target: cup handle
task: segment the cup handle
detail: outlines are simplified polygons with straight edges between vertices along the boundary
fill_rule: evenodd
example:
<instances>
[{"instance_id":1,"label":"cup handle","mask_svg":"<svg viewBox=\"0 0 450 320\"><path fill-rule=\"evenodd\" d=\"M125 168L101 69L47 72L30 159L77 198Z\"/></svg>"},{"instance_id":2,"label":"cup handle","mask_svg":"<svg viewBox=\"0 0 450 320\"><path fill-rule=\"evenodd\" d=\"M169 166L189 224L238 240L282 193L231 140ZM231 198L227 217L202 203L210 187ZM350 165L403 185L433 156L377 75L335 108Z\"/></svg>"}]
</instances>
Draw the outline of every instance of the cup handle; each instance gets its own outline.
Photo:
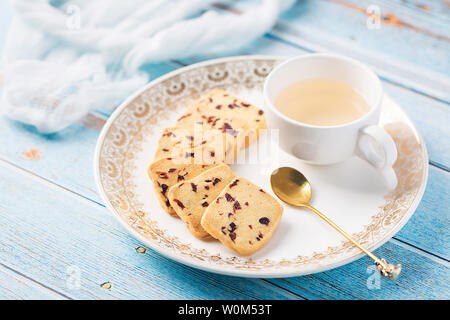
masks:
<instances>
[{"instance_id":1,"label":"cup handle","mask_svg":"<svg viewBox=\"0 0 450 320\"><path fill-rule=\"evenodd\" d=\"M396 146L390 135L382 128L376 125L371 125L360 130L357 146L356 154L361 158L368 162L380 172L385 184L390 190L394 190L397 185L397 178L393 166L397 158L397 151Z\"/></svg>"}]
</instances>

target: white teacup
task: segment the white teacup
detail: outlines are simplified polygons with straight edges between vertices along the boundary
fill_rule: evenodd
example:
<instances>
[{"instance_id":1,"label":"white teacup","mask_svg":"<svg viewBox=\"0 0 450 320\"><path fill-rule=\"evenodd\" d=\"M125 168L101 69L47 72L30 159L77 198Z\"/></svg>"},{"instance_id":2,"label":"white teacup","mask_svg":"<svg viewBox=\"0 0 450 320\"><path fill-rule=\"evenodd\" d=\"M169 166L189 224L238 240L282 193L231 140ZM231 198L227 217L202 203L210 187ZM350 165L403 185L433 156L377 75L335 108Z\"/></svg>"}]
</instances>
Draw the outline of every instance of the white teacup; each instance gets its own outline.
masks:
<instances>
[{"instance_id":1,"label":"white teacup","mask_svg":"<svg viewBox=\"0 0 450 320\"><path fill-rule=\"evenodd\" d=\"M265 80L264 89L264 99L268 124L271 129L279 129L280 145L282 149L300 159L312 164L327 165L342 162L355 154L368 162L380 172L388 189L394 189L397 184L397 178L393 169L393 165L397 157L397 152L395 144L389 134L378 125L383 95L382 85L377 75L366 66L353 59L341 56L329 54L307 54L287 60L276 67ZM364 98L371 108L367 113L357 120L340 125L330 126L315 126L299 122L284 115L275 107L274 102L282 90L300 81L301 80L323 78L340 81L348 85Z\"/></svg>"}]
</instances>

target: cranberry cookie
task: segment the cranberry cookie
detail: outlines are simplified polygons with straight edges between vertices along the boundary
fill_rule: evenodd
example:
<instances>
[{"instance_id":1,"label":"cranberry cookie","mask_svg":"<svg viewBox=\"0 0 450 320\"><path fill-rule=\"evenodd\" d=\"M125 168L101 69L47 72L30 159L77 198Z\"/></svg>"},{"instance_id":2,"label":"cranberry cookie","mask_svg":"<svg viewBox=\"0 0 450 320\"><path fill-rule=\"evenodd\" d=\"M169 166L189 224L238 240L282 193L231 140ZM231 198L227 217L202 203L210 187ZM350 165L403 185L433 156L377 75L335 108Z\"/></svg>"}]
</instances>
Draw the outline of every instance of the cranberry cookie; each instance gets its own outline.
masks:
<instances>
[{"instance_id":1,"label":"cranberry cookie","mask_svg":"<svg viewBox=\"0 0 450 320\"><path fill-rule=\"evenodd\" d=\"M235 176L227 164L223 164L207 170L201 174L189 180L178 183L170 188L168 194L168 198L178 216L182 219L191 233L196 237L200 239L210 237L209 233L204 230L200 222L202 217L210 202L215 200L219 194Z\"/></svg>"},{"instance_id":2,"label":"cranberry cookie","mask_svg":"<svg viewBox=\"0 0 450 320\"><path fill-rule=\"evenodd\" d=\"M170 214L176 216L175 210L172 207L167 195L169 188L178 183L185 180L188 180L200 174L206 170L217 165L218 164L199 164L193 162L193 155L190 154L184 157L167 157L156 160L148 167L148 174L154 185L158 199L163 209Z\"/></svg>"},{"instance_id":3,"label":"cranberry cookie","mask_svg":"<svg viewBox=\"0 0 450 320\"><path fill-rule=\"evenodd\" d=\"M209 205L201 220L201 226L212 236L220 241L227 247L239 254L245 256L252 255L266 245L277 227L282 215L283 208L276 199L254 184L244 178L240 177L234 179L219 195L216 200Z\"/></svg>"}]
</instances>

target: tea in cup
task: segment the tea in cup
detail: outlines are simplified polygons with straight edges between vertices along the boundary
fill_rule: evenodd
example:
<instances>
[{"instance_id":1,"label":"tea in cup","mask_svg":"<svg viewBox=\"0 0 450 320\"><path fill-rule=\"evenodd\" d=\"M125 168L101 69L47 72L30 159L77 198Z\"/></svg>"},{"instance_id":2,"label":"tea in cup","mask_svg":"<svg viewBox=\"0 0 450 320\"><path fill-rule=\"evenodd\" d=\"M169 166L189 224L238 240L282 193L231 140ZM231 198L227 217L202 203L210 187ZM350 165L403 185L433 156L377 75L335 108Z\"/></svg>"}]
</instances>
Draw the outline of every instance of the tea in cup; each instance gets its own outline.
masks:
<instances>
[{"instance_id":1,"label":"tea in cup","mask_svg":"<svg viewBox=\"0 0 450 320\"><path fill-rule=\"evenodd\" d=\"M397 157L396 147L390 135L378 125L381 111L383 92L380 80L369 68L354 59L331 54L308 54L287 60L276 67L265 80L264 89L264 98L268 123L270 128L279 130L280 145L282 149L300 159L312 164L326 165L341 162L355 155L367 161L379 171L389 189L394 189L398 182L392 167Z\"/></svg>"}]
</instances>

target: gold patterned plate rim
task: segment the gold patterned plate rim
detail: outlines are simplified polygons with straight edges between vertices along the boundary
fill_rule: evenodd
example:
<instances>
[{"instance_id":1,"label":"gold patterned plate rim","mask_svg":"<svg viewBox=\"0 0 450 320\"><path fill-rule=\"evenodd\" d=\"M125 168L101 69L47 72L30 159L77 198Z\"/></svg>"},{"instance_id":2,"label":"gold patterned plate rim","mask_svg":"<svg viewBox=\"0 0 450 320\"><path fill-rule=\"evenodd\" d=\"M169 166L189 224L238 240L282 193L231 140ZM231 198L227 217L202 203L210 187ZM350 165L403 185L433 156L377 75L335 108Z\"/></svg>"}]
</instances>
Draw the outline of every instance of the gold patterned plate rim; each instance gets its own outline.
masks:
<instances>
[{"instance_id":1,"label":"gold patterned plate rim","mask_svg":"<svg viewBox=\"0 0 450 320\"><path fill-rule=\"evenodd\" d=\"M364 255L349 242L343 242L322 252L315 252L310 256L300 256L291 260L264 260L258 261L237 256L227 257L209 253L203 249L192 248L176 237L167 235L162 227L155 221L149 220L149 214L144 212L143 205L136 200L135 186L132 181L135 157L130 150L139 150L152 121L159 116L159 109L166 109L165 102L176 105L178 100L195 99L205 92L214 88L236 85L241 86L261 86L273 66L285 59L280 57L255 55L215 59L195 64L175 70L151 82L125 100L110 117L101 132L97 142L94 160L95 177L98 190L107 207L117 221L132 235L147 246L165 256L181 263L207 271L235 276L271 278L297 276L325 271L352 262ZM420 134L408 116L388 97L385 102L394 105L399 115L390 115L390 120L382 124L394 138L400 135L403 140L396 141L399 151L399 159L396 164L396 171L399 178L399 187L384 196L386 202L379 212L371 218L371 223L364 226L364 230L351 235L372 251L386 242L400 230L413 214L423 196L428 176L428 157L426 147ZM251 67L252 77L241 77L243 70L247 71ZM170 100L162 100L159 92L164 89ZM230 75L234 69L239 70L239 78ZM156 107L156 102L165 107ZM197 90L200 81L201 89Z\"/></svg>"}]
</instances>

